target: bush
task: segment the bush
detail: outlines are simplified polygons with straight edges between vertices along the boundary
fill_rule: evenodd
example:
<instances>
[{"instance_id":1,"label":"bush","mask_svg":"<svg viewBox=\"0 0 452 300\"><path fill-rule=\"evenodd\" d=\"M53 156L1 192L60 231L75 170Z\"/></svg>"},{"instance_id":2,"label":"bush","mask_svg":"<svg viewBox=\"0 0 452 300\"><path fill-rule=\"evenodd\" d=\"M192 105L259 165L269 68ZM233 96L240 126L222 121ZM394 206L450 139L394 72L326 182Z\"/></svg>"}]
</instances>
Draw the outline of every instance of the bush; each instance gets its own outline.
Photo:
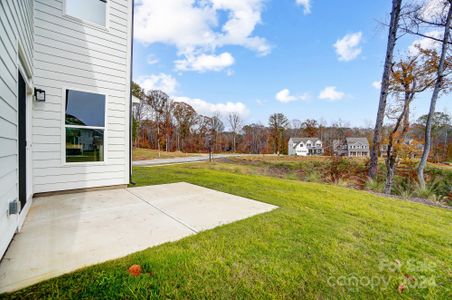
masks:
<instances>
[{"instance_id":1,"label":"bush","mask_svg":"<svg viewBox=\"0 0 452 300\"><path fill-rule=\"evenodd\" d=\"M377 179L373 179L369 177L365 183L364 185L364 189L372 191L381 192L383 192L384 188L384 182L380 181Z\"/></svg>"}]
</instances>

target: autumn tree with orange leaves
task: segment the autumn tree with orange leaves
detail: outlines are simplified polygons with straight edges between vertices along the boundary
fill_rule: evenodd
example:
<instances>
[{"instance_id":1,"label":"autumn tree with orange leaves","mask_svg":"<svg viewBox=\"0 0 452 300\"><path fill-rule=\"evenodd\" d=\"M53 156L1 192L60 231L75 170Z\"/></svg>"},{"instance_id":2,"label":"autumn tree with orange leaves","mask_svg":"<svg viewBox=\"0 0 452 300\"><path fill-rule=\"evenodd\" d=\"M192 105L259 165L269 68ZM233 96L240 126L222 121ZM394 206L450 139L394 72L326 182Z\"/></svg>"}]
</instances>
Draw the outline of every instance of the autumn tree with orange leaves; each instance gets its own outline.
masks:
<instances>
[{"instance_id":1,"label":"autumn tree with orange leaves","mask_svg":"<svg viewBox=\"0 0 452 300\"><path fill-rule=\"evenodd\" d=\"M426 50L419 47L415 50L416 54L412 54L400 60L392 66L389 87L389 92L395 97L395 105L389 109L387 113L390 118L395 119L395 123L388 137L388 146L386 152L386 160L387 174L384 192L387 194L391 193L394 176L395 168L399 154L403 146L406 135L409 129L409 118L410 106L416 95L434 87L436 76L438 57L436 50ZM446 68L451 68L448 63Z\"/></svg>"}]
</instances>

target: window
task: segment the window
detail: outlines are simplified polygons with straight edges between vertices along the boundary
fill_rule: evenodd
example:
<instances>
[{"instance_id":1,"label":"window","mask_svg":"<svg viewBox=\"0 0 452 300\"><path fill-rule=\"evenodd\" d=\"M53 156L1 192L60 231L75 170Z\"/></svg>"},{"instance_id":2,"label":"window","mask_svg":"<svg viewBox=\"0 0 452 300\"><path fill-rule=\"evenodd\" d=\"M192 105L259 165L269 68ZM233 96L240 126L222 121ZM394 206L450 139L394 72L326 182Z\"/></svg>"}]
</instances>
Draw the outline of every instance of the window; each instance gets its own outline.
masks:
<instances>
[{"instance_id":1,"label":"window","mask_svg":"<svg viewBox=\"0 0 452 300\"><path fill-rule=\"evenodd\" d=\"M66 90L65 122L66 144L66 162L89 162L104 161L104 143L105 121L105 103L106 99L105 95L71 90Z\"/></svg>"},{"instance_id":2,"label":"window","mask_svg":"<svg viewBox=\"0 0 452 300\"><path fill-rule=\"evenodd\" d=\"M106 26L107 4L107 0L65 0L65 14L84 20L103 26Z\"/></svg>"}]
</instances>

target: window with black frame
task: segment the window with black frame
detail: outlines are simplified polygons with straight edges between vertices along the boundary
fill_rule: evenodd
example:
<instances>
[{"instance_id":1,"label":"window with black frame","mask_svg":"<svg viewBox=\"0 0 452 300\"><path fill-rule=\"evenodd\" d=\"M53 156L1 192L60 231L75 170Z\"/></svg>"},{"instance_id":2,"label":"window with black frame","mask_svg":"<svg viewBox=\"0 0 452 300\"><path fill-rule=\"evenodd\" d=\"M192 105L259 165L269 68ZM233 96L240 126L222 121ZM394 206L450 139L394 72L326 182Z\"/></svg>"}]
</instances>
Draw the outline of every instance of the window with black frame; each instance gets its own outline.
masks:
<instances>
[{"instance_id":1,"label":"window with black frame","mask_svg":"<svg viewBox=\"0 0 452 300\"><path fill-rule=\"evenodd\" d=\"M107 0L65 0L65 13L70 16L74 17L102 26L106 26L107 20Z\"/></svg>"},{"instance_id":2,"label":"window with black frame","mask_svg":"<svg viewBox=\"0 0 452 300\"><path fill-rule=\"evenodd\" d=\"M104 144L105 122L105 108L106 96L101 94L91 93L72 90L66 90L65 117L66 153L66 163L81 162L95 162L104 161Z\"/></svg>"}]
</instances>

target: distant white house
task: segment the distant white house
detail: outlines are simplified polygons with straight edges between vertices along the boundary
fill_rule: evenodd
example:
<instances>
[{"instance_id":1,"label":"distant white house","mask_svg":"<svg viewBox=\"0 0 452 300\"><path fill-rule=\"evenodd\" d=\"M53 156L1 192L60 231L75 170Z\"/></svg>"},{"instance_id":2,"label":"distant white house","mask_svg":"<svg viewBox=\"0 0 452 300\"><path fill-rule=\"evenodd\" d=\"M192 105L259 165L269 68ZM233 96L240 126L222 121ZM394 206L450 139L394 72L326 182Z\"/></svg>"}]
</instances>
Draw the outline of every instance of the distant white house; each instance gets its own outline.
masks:
<instances>
[{"instance_id":1,"label":"distant white house","mask_svg":"<svg viewBox=\"0 0 452 300\"><path fill-rule=\"evenodd\" d=\"M343 140L333 140L333 154L338 156L361 157L365 157L369 156L369 143L367 138L363 137L348 137Z\"/></svg>"},{"instance_id":2,"label":"distant white house","mask_svg":"<svg viewBox=\"0 0 452 300\"><path fill-rule=\"evenodd\" d=\"M318 138L313 137L309 138L297 138L293 137L289 139L288 146L288 155L304 156L319 155L323 155L323 145L322 141Z\"/></svg>"},{"instance_id":3,"label":"distant white house","mask_svg":"<svg viewBox=\"0 0 452 300\"><path fill-rule=\"evenodd\" d=\"M132 0L0 0L0 226L0 259L14 235L21 228L34 195L40 193L109 186L124 186L130 182L130 132L132 33Z\"/></svg>"}]
</instances>

